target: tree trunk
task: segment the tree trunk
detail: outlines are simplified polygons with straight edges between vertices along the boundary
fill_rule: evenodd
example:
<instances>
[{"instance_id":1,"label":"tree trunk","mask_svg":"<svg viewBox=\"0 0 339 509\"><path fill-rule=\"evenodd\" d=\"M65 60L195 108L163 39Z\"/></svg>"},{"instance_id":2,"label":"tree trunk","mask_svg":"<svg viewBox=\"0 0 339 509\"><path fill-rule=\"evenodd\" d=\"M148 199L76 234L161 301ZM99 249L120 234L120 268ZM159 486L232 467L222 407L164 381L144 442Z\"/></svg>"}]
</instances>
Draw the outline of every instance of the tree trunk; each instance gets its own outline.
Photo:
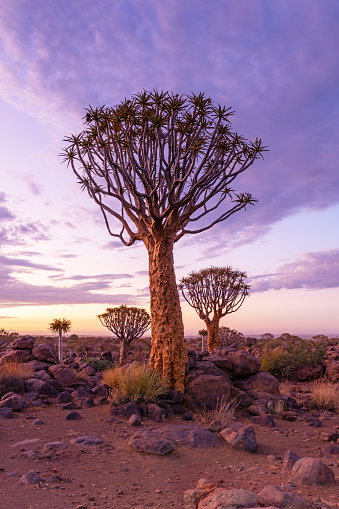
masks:
<instances>
[{"instance_id":1,"label":"tree trunk","mask_svg":"<svg viewBox=\"0 0 339 509\"><path fill-rule=\"evenodd\" d=\"M62 364L63 362L63 356L62 339L62 330L60 330L59 333L59 363Z\"/></svg>"},{"instance_id":2,"label":"tree trunk","mask_svg":"<svg viewBox=\"0 0 339 509\"><path fill-rule=\"evenodd\" d=\"M219 346L219 326L220 318L215 314L212 319L209 319L205 320L205 322L208 333L207 341L208 351L210 354L213 350L213 349Z\"/></svg>"},{"instance_id":3,"label":"tree trunk","mask_svg":"<svg viewBox=\"0 0 339 509\"><path fill-rule=\"evenodd\" d=\"M120 350L119 365L122 366L126 364L128 352L128 343L126 340L122 339L121 338Z\"/></svg>"},{"instance_id":4,"label":"tree trunk","mask_svg":"<svg viewBox=\"0 0 339 509\"><path fill-rule=\"evenodd\" d=\"M170 387L182 393L184 392L185 366L187 362L187 354L184 342L184 329L181 309L174 268L173 248L174 242L173 238L158 235L146 243L149 257L149 270L151 313L152 341L150 360L151 368L161 375L164 382Z\"/></svg>"}]
</instances>

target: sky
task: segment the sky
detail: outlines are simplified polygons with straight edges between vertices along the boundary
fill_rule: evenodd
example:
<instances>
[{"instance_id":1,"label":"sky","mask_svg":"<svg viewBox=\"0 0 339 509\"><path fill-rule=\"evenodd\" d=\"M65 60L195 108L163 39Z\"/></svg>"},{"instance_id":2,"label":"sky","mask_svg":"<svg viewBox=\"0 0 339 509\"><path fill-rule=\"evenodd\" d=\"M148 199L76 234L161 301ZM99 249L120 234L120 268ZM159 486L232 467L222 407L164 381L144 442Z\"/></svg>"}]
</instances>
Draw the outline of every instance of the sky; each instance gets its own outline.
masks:
<instances>
[{"instance_id":1,"label":"sky","mask_svg":"<svg viewBox=\"0 0 339 509\"><path fill-rule=\"evenodd\" d=\"M202 267L230 265L247 273L252 290L239 311L222 319L221 324L250 335L291 333L301 335L325 334L339 336L339 122L339 3L335 0L170 0L34 0L13 0L0 3L0 175L0 327L24 334L48 334L48 325L54 318L65 317L72 320L72 333L103 335L108 334L96 317L108 307L125 304L149 309L147 252L142 242L127 248L108 235L99 209L80 188L73 173L58 156L65 146L64 138L85 128L83 119L87 106L112 106L140 91L156 89L186 94L203 92L217 103L233 108L232 128L251 141L260 137L270 150L234 182L235 190L250 192L259 202L202 234L183 237L174 247L177 280ZM196 335L204 325L194 310L182 301L186 337Z\"/></svg>"}]
</instances>

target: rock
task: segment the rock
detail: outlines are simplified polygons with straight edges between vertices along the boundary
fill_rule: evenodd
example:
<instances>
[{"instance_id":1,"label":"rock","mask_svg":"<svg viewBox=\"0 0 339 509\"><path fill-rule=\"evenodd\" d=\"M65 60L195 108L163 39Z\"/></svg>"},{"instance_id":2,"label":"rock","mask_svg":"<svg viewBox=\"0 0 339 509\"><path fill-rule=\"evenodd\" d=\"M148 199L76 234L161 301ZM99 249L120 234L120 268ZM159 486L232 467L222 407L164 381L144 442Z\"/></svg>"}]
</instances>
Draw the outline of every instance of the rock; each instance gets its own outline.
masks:
<instances>
[{"instance_id":1,"label":"rock","mask_svg":"<svg viewBox=\"0 0 339 509\"><path fill-rule=\"evenodd\" d=\"M231 387L231 398L236 400L237 405L241 408L245 409L252 405L252 401L251 400L245 392L235 387Z\"/></svg>"},{"instance_id":2,"label":"rock","mask_svg":"<svg viewBox=\"0 0 339 509\"><path fill-rule=\"evenodd\" d=\"M27 362L33 359L33 358L29 350L15 350L3 355L0 359L0 365L10 362L13 363L17 362L18 363L22 363Z\"/></svg>"},{"instance_id":3,"label":"rock","mask_svg":"<svg viewBox=\"0 0 339 509\"><path fill-rule=\"evenodd\" d=\"M40 440L37 438L33 438L35 439L28 439L17 442L14 444L10 447L23 449L30 448L35 445L39 444Z\"/></svg>"},{"instance_id":4,"label":"rock","mask_svg":"<svg viewBox=\"0 0 339 509\"><path fill-rule=\"evenodd\" d=\"M85 363L81 365L78 370L79 372L83 373L88 376L92 376L95 375L96 371L93 365L89 363Z\"/></svg>"},{"instance_id":5,"label":"rock","mask_svg":"<svg viewBox=\"0 0 339 509\"><path fill-rule=\"evenodd\" d=\"M82 419L82 417L80 413L75 411L68 413L65 419L68 420L78 420Z\"/></svg>"},{"instance_id":6,"label":"rock","mask_svg":"<svg viewBox=\"0 0 339 509\"><path fill-rule=\"evenodd\" d=\"M5 408L5 407L14 409L12 410L14 411L19 411L21 410L29 407L29 403L22 397L16 394L11 394L11 395L1 400L0 404L0 408Z\"/></svg>"},{"instance_id":7,"label":"rock","mask_svg":"<svg viewBox=\"0 0 339 509\"><path fill-rule=\"evenodd\" d=\"M269 428L277 427L276 426L276 424L272 415L270 414L266 414L268 415L260 415L251 417L251 421L255 424Z\"/></svg>"},{"instance_id":8,"label":"rock","mask_svg":"<svg viewBox=\"0 0 339 509\"><path fill-rule=\"evenodd\" d=\"M55 348L51 345L47 343L43 343L43 344L36 345L32 350L32 354L35 359L53 364L59 363L58 362L58 356L56 351Z\"/></svg>"},{"instance_id":9,"label":"rock","mask_svg":"<svg viewBox=\"0 0 339 509\"><path fill-rule=\"evenodd\" d=\"M93 399L92 398L88 398L83 402L83 406L87 408L90 408L94 407L95 404Z\"/></svg>"},{"instance_id":10,"label":"rock","mask_svg":"<svg viewBox=\"0 0 339 509\"><path fill-rule=\"evenodd\" d=\"M42 477L35 471L31 470L25 474L20 478L20 482L23 484L34 485L38 485L47 481Z\"/></svg>"},{"instance_id":11,"label":"rock","mask_svg":"<svg viewBox=\"0 0 339 509\"><path fill-rule=\"evenodd\" d=\"M123 405L118 406L118 407L113 408L112 407L110 412L112 416L116 416L123 417L127 419L129 419L133 414L137 415L141 420L142 418L139 406L136 403L130 402Z\"/></svg>"},{"instance_id":12,"label":"rock","mask_svg":"<svg viewBox=\"0 0 339 509\"><path fill-rule=\"evenodd\" d=\"M314 366L312 366L308 364L304 364L295 369L294 374L295 378L300 381L310 381L322 377L324 372L323 367L320 363Z\"/></svg>"},{"instance_id":13,"label":"rock","mask_svg":"<svg viewBox=\"0 0 339 509\"><path fill-rule=\"evenodd\" d=\"M259 394L271 395L277 397L281 397L279 390L279 381L272 375L264 371L260 371L253 375L247 377L243 379L238 379L234 380L234 385L238 388L248 393L248 391L254 391Z\"/></svg>"},{"instance_id":14,"label":"rock","mask_svg":"<svg viewBox=\"0 0 339 509\"><path fill-rule=\"evenodd\" d=\"M198 503L198 509L229 509L242 507L243 508L253 508L258 505L258 497L252 492L246 490L240 489L232 489L230 490L222 488L217 488L205 498Z\"/></svg>"},{"instance_id":15,"label":"rock","mask_svg":"<svg viewBox=\"0 0 339 509\"><path fill-rule=\"evenodd\" d=\"M327 362L327 364L325 373L328 380L332 382L339 382L339 360L332 360Z\"/></svg>"},{"instance_id":16,"label":"rock","mask_svg":"<svg viewBox=\"0 0 339 509\"><path fill-rule=\"evenodd\" d=\"M331 442L337 442L337 441L339 438L339 430L328 430L321 433L321 439L322 441Z\"/></svg>"},{"instance_id":17,"label":"rock","mask_svg":"<svg viewBox=\"0 0 339 509\"><path fill-rule=\"evenodd\" d=\"M14 409L7 407L3 407L5 408L0 408L0 419L11 419L14 417L13 410Z\"/></svg>"},{"instance_id":18,"label":"rock","mask_svg":"<svg viewBox=\"0 0 339 509\"><path fill-rule=\"evenodd\" d=\"M22 337L17 339L12 342L11 345L12 350L29 350L33 348L34 342L34 338L30 336L24 336Z\"/></svg>"},{"instance_id":19,"label":"rock","mask_svg":"<svg viewBox=\"0 0 339 509\"><path fill-rule=\"evenodd\" d=\"M75 438L70 439L70 442L75 444L79 446L84 446L88 447L93 446L97 446L102 445L106 443L103 439L96 437L85 435L86 436L82 436Z\"/></svg>"},{"instance_id":20,"label":"rock","mask_svg":"<svg viewBox=\"0 0 339 509\"><path fill-rule=\"evenodd\" d=\"M47 370L50 366L51 364L46 362L40 361L36 359L34 359L27 362L26 361L26 365L29 369L30 367L34 372L38 372L43 370Z\"/></svg>"},{"instance_id":21,"label":"rock","mask_svg":"<svg viewBox=\"0 0 339 509\"><path fill-rule=\"evenodd\" d=\"M291 450L287 450L284 455L283 460L283 471L285 472L291 472L294 465L300 458L295 452Z\"/></svg>"},{"instance_id":22,"label":"rock","mask_svg":"<svg viewBox=\"0 0 339 509\"><path fill-rule=\"evenodd\" d=\"M59 394L56 400L56 403L68 403L72 401L72 397L70 393L66 391L64 391Z\"/></svg>"},{"instance_id":23,"label":"rock","mask_svg":"<svg viewBox=\"0 0 339 509\"><path fill-rule=\"evenodd\" d=\"M187 411L183 413L182 418L185 421L193 421L193 416L191 412Z\"/></svg>"},{"instance_id":24,"label":"rock","mask_svg":"<svg viewBox=\"0 0 339 509\"><path fill-rule=\"evenodd\" d=\"M103 383L101 383L99 384L93 388L93 393L97 396L102 396L100 397L108 396L110 389L108 385Z\"/></svg>"},{"instance_id":25,"label":"rock","mask_svg":"<svg viewBox=\"0 0 339 509\"><path fill-rule=\"evenodd\" d=\"M62 407L62 409L67 410L71 410L79 408L75 402L71 402L64 404Z\"/></svg>"},{"instance_id":26,"label":"rock","mask_svg":"<svg viewBox=\"0 0 339 509\"><path fill-rule=\"evenodd\" d=\"M258 493L259 503L264 504L262 503L274 505L282 509L306 509L310 508L310 504L302 498L297 495L293 493L289 493L284 491L280 488L276 486L266 486Z\"/></svg>"},{"instance_id":27,"label":"rock","mask_svg":"<svg viewBox=\"0 0 339 509\"><path fill-rule=\"evenodd\" d=\"M132 414L130 418L129 419L129 424L134 427L140 426L142 422L140 418L135 414Z\"/></svg>"},{"instance_id":28,"label":"rock","mask_svg":"<svg viewBox=\"0 0 339 509\"><path fill-rule=\"evenodd\" d=\"M74 385L76 383L76 379L75 375L71 369L61 364L57 364L53 366L51 366L48 370L49 374L63 385L67 387L68 386Z\"/></svg>"},{"instance_id":29,"label":"rock","mask_svg":"<svg viewBox=\"0 0 339 509\"><path fill-rule=\"evenodd\" d=\"M221 431L221 435L223 438L233 449L245 451L251 453L255 453L257 449L257 446L255 434L253 426L247 426L237 422Z\"/></svg>"},{"instance_id":30,"label":"rock","mask_svg":"<svg viewBox=\"0 0 339 509\"><path fill-rule=\"evenodd\" d=\"M147 407L147 415L148 419L152 420L159 423L162 422L162 411L160 407L158 405L154 404L148 404Z\"/></svg>"},{"instance_id":31,"label":"rock","mask_svg":"<svg viewBox=\"0 0 339 509\"><path fill-rule=\"evenodd\" d=\"M44 446L42 452L45 453L52 451L65 451L70 449L68 445L65 442L61 441L55 441L53 442L47 442Z\"/></svg>"},{"instance_id":32,"label":"rock","mask_svg":"<svg viewBox=\"0 0 339 509\"><path fill-rule=\"evenodd\" d=\"M312 485L312 484L321 485L329 484L335 480L335 475L331 468L329 467L319 459L305 457L296 461L293 467L291 474L291 481L297 484Z\"/></svg>"},{"instance_id":33,"label":"rock","mask_svg":"<svg viewBox=\"0 0 339 509\"><path fill-rule=\"evenodd\" d=\"M208 430L210 431L219 433L222 429L222 425L220 421L221 420L215 420L211 422L210 422L208 426Z\"/></svg>"},{"instance_id":34,"label":"rock","mask_svg":"<svg viewBox=\"0 0 339 509\"><path fill-rule=\"evenodd\" d=\"M195 412L199 411L205 408L208 410L213 409L222 398L228 402L231 398L230 391L232 384L230 380L224 375L218 375L218 376L207 374L202 374L188 383L185 390L185 398L188 406Z\"/></svg>"},{"instance_id":35,"label":"rock","mask_svg":"<svg viewBox=\"0 0 339 509\"><path fill-rule=\"evenodd\" d=\"M172 451L174 448L172 444L169 440L164 438L160 438L156 436L144 435L143 432L134 434L129 441L129 445L133 447L137 452L143 452L158 455L164 455Z\"/></svg>"},{"instance_id":36,"label":"rock","mask_svg":"<svg viewBox=\"0 0 339 509\"><path fill-rule=\"evenodd\" d=\"M324 456L325 455L338 455L339 453L339 445L335 444L327 444L323 449ZM0 411L1 413L1 409Z\"/></svg>"},{"instance_id":37,"label":"rock","mask_svg":"<svg viewBox=\"0 0 339 509\"><path fill-rule=\"evenodd\" d=\"M42 394L52 396L58 396L59 392L53 386L46 382L42 380L38 379L33 379L33 378L25 381L25 391L28 392L36 392L36 393L41 395Z\"/></svg>"},{"instance_id":38,"label":"rock","mask_svg":"<svg viewBox=\"0 0 339 509\"><path fill-rule=\"evenodd\" d=\"M268 410L266 406L262 404L256 404L253 404L246 408L246 411L252 415L255 416L265 416L268 412Z\"/></svg>"},{"instance_id":39,"label":"rock","mask_svg":"<svg viewBox=\"0 0 339 509\"><path fill-rule=\"evenodd\" d=\"M249 352L242 350L238 350L229 353L227 358L231 361L232 365L232 376L236 378L241 377L252 375L256 373L260 370L261 361L259 360Z\"/></svg>"},{"instance_id":40,"label":"rock","mask_svg":"<svg viewBox=\"0 0 339 509\"><path fill-rule=\"evenodd\" d=\"M173 389L169 389L166 394L164 398L164 401L170 404L177 405L175 404L182 403L184 399L182 394L179 392Z\"/></svg>"},{"instance_id":41,"label":"rock","mask_svg":"<svg viewBox=\"0 0 339 509\"><path fill-rule=\"evenodd\" d=\"M161 409L163 417L163 419L166 418L173 416L173 412L171 406L166 403L162 401L158 401L157 404Z\"/></svg>"},{"instance_id":42,"label":"rock","mask_svg":"<svg viewBox=\"0 0 339 509\"><path fill-rule=\"evenodd\" d=\"M213 353L207 357L204 358L204 362L213 362L216 366L222 370L228 372L226 373L231 374L233 366L231 360L227 358L229 357L223 356L218 354L213 351Z\"/></svg>"}]
</instances>

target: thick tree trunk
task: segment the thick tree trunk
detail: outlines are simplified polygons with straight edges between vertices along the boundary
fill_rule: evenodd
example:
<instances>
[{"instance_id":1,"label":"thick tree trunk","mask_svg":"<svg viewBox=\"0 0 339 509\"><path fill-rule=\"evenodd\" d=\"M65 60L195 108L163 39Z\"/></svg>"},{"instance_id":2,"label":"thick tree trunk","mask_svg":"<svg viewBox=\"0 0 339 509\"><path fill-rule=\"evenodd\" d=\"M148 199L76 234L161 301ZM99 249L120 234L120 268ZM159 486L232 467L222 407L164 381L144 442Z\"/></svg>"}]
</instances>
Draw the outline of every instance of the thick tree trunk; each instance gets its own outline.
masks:
<instances>
[{"instance_id":1,"label":"thick tree trunk","mask_svg":"<svg viewBox=\"0 0 339 509\"><path fill-rule=\"evenodd\" d=\"M126 364L128 353L128 342L123 339L121 339L120 350L119 365L122 366Z\"/></svg>"},{"instance_id":2,"label":"thick tree trunk","mask_svg":"<svg viewBox=\"0 0 339 509\"><path fill-rule=\"evenodd\" d=\"M59 363L61 364L63 363L63 359L62 336L62 332L60 329L59 334Z\"/></svg>"},{"instance_id":3,"label":"thick tree trunk","mask_svg":"<svg viewBox=\"0 0 339 509\"><path fill-rule=\"evenodd\" d=\"M220 319L218 315L214 315L212 319L205 320L205 322L208 334L207 340L208 352L210 353L212 352L214 348L219 347L219 325Z\"/></svg>"},{"instance_id":4,"label":"thick tree trunk","mask_svg":"<svg viewBox=\"0 0 339 509\"><path fill-rule=\"evenodd\" d=\"M174 242L172 237L153 237L151 242L146 244L149 256L149 271L151 312L152 344L150 358L150 367L160 374L164 382L170 387L182 393L184 392L185 365L187 361L187 354L184 342L184 329L181 309L174 268L173 248Z\"/></svg>"}]
</instances>

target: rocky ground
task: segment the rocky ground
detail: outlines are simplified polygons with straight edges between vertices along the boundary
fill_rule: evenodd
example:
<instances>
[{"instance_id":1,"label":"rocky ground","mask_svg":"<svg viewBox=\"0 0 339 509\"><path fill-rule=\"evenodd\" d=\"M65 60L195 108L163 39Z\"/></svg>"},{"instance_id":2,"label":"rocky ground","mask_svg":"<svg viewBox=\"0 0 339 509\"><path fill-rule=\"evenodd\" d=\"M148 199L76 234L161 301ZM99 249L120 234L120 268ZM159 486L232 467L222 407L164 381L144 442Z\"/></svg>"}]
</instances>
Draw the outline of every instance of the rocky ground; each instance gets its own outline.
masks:
<instances>
[{"instance_id":1,"label":"rocky ground","mask_svg":"<svg viewBox=\"0 0 339 509\"><path fill-rule=\"evenodd\" d=\"M173 391L163 402L142 407L132 404L112 408L107 389L91 366L81 366L81 371L87 370L87 382L75 377L76 360L68 359L68 367L58 364L55 353L49 346L35 346L28 338L19 340L7 356L20 357L35 368L35 376L26 382L24 394L6 394L0 402L0 507L29 509L46 507L53 509L93 507L119 509L152 507L156 508L217 509L233 507L258 507L339 509L339 415L331 412L316 412L309 407L310 382L284 385L283 390L275 378L260 370L260 363L250 352L220 349L208 358L191 352L187 369L185 399ZM218 421L202 424L198 419L199 402L207 403L221 395L237 399L238 407L235 418L224 427Z\"/></svg>"}]
</instances>

